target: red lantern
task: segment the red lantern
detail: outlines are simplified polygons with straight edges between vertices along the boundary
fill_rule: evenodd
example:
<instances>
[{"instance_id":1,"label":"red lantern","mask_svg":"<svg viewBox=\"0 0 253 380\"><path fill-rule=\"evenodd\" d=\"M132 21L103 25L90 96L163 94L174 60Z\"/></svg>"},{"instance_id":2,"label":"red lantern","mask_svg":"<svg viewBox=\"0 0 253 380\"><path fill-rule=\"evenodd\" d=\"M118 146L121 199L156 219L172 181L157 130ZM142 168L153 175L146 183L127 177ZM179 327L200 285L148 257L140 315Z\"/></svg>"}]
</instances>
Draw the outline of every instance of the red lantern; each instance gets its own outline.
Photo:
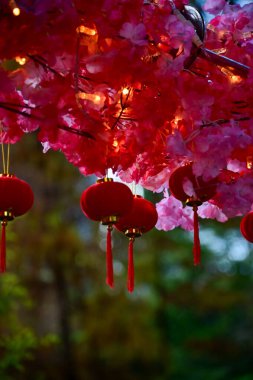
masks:
<instances>
[{"instance_id":1,"label":"red lantern","mask_svg":"<svg viewBox=\"0 0 253 380\"><path fill-rule=\"evenodd\" d=\"M204 202L209 200L215 195L216 191L217 180L213 179L208 181L204 181L202 177L197 177L193 174L192 167L192 162L186 165L178 168L171 174L169 182L169 188L171 192L174 197L182 202L186 203L187 206L192 206L194 214L194 242L193 251L194 261L194 265L199 265L200 263L201 252L199 236L198 213L197 214L198 207ZM185 192L184 187L186 180L190 181L192 185L195 194L194 196L190 196Z\"/></svg>"},{"instance_id":2,"label":"red lantern","mask_svg":"<svg viewBox=\"0 0 253 380\"><path fill-rule=\"evenodd\" d=\"M117 229L125 234L129 238L128 261L128 291L131 292L134 290L134 274L133 251L133 246L135 238L139 237L153 228L157 222L158 216L155 206L149 201L145 199L140 196L135 195L133 199L133 205L129 212L119 220L119 222L115 225Z\"/></svg>"},{"instance_id":3,"label":"red lantern","mask_svg":"<svg viewBox=\"0 0 253 380\"><path fill-rule=\"evenodd\" d=\"M29 185L24 181L20 179L13 175L7 174L0 174L0 217L2 228L1 248L0 263L0 272L5 272L6 268L6 233L5 229L8 222L14 219L14 217L20 216L24 214L32 207L34 199L33 193Z\"/></svg>"},{"instance_id":4,"label":"red lantern","mask_svg":"<svg viewBox=\"0 0 253 380\"><path fill-rule=\"evenodd\" d=\"M241 221L240 225L240 229L241 233L245 239L252 243L253 243L253 212L250 212L244 216Z\"/></svg>"},{"instance_id":5,"label":"red lantern","mask_svg":"<svg viewBox=\"0 0 253 380\"><path fill-rule=\"evenodd\" d=\"M120 217L127 213L132 206L133 200L133 195L129 187L122 183L118 182L114 182L112 178L104 178L97 181L97 183L92 185L83 192L81 198L81 207L84 214L89 218L95 221L100 221L103 225L107 225L107 245L106 258L107 270L106 283L113 288L114 281L113 280L113 268L111 242L111 232L114 224L118 222Z\"/></svg>"}]
</instances>

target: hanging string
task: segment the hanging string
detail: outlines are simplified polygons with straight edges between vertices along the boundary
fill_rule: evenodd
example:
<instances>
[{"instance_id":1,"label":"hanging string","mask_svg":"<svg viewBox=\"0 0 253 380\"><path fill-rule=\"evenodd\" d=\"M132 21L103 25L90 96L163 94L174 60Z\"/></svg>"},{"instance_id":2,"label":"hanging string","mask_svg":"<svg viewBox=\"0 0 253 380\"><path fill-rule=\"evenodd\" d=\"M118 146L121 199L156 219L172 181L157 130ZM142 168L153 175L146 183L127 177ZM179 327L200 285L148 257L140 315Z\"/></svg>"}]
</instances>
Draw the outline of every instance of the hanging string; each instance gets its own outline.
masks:
<instances>
[{"instance_id":1,"label":"hanging string","mask_svg":"<svg viewBox=\"0 0 253 380\"><path fill-rule=\"evenodd\" d=\"M2 155L2 159L3 173L6 174L6 168L5 153L4 148L4 144L2 141L1 145Z\"/></svg>"},{"instance_id":2,"label":"hanging string","mask_svg":"<svg viewBox=\"0 0 253 380\"><path fill-rule=\"evenodd\" d=\"M114 283L113 266L112 249L111 236L111 232L113 228L112 225L108 225L107 230L107 240L106 259L106 284L108 285L112 288L114 287Z\"/></svg>"},{"instance_id":3,"label":"hanging string","mask_svg":"<svg viewBox=\"0 0 253 380\"><path fill-rule=\"evenodd\" d=\"M9 170L10 154L10 145L8 142L7 147L7 154L6 154L5 149L5 146L3 140L3 126L1 122L0 121L0 126L1 142L1 146L2 160L3 174L9 174ZM6 156L7 155L7 159Z\"/></svg>"},{"instance_id":4,"label":"hanging string","mask_svg":"<svg viewBox=\"0 0 253 380\"><path fill-rule=\"evenodd\" d=\"M196 205L193 206L194 218L194 239L193 254L194 264L195 266L200 264L201 258L201 251L199 235L199 229L198 216L197 209L198 211L198 206Z\"/></svg>"},{"instance_id":5,"label":"hanging string","mask_svg":"<svg viewBox=\"0 0 253 380\"><path fill-rule=\"evenodd\" d=\"M133 292L134 288L134 265L133 254L133 250L134 238L130 238L129 240L128 255L128 273L127 286L128 290L130 293Z\"/></svg>"},{"instance_id":6,"label":"hanging string","mask_svg":"<svg viewBox=\"0 0 253 380\"><path fill-rule=\"evenodd\" d=\"M6 174L9 174L10 160L10 143L8 143L7 146L7 157L6 170Z\"/></svg>"},{"instance_id":7,"label":"hanging string","mask_svg":"<svg viewBox=\"0 0 253 380\"><path fill-rule=\"evenodd\" d=\"M1 222L2 227L1 242L0 260L0 273L4 273L6 270L6 227L7 223L5 220Z\"/></svg>"}]
</instances>

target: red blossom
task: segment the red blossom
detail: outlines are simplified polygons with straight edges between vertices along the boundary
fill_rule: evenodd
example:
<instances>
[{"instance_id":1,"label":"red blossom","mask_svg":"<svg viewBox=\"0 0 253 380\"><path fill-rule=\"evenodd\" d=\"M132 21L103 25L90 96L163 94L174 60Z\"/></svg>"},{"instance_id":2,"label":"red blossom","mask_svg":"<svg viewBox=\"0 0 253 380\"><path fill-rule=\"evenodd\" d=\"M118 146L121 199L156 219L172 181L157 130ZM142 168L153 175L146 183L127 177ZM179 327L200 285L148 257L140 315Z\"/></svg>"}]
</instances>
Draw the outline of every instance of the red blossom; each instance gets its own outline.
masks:
<instances>
[{"instance_id":1,"label":"red blossom","mask_svg":"<svg viewBox=\"0 0 253 380\"><path fill-rule=\"evenodd\" d=\"M252 175L246 167L250 160L253 141L252 123L253 115L253 51L252 22L253 4L229 6L222 0L206 1L205 8L214 14L220 13L210 21L201 52L194 44L196 27L175 14L174 6L181 10L188 1L101 0L85 2L80 0L70 1L65 0L41 1L21 0L20 4L21 14L16 18L12 13L8 1L3 1L0 28L2 38L0 42L0 110L2 137L3 142L17 142L25 132L31 132L39 128L38 137L46 151L51 148L63 152L69 162L78 167L84 175L95 174L102 176L110 168L127 181L135 180L151 191L161 191L167 187L170 171L192 160L194 174L207 180L232 169L238 175L233 179L220 180L216 196L201 208L200 213L203 217L215 218L221 221L250 210L252 206ZM172 197L162 200L158 208L160 215L158 228L170 229L179 225L187 229L192 229L192 217L190 208L183 209ZM240 69L232 64L216 63L205 55L205 48L245 65Z\"/></svg>"}]
</instances>

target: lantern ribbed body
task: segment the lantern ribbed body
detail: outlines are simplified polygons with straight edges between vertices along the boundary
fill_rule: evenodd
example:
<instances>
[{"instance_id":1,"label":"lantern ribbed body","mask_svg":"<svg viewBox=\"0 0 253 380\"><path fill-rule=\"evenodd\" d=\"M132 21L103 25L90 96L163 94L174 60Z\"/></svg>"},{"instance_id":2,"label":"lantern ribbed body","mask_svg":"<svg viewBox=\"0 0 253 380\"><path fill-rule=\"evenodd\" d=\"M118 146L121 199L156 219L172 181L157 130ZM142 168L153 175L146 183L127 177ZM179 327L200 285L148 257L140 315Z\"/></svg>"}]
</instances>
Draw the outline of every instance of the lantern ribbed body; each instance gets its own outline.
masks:
<instances>
[{"instance_id":1,"label":"lantern ribbed body","mask_svg":"<svg viewBox=\"0 0 253 380\"><path fill-rule=\"evenodd\" d=\"M189 199L189 195L185 192L184 188L184 184L185 180L189 180L192 184L197 198L200 202L205 202L212 198L215 194L216 190L217 180L213 179L208 181L204 181L201 177L196 177L193 173L192 168L192 164L187 164L176 169L171 175L169 181L169 187L170 191L175 198L183 202L185 202Z\"/></svg>"},{"instance_id":2,"label":"lantern ribbed body","mask_svg":"<svg viewBox=\"0 0 253 380\"><path fill-rule=\"evenodd\" d=\"M240 225L240 229L241 233L246 240L252 243L253 243L253 212L250 212L244 216L241 221Z\"/></svg>"},{"instance_id":3,"label":"lantern ribbed body","mask_svg":"<svg viewBox=\"0 0 253 380\"><path fill-rule=\"evenodd\" d=\"M130 211L124 216L120 218L119 222L115 225L117 229L124 233L128 230L139 230L141 234L147 232L153 228L157 222L158 216L156 208L153 203L139 196L134 196L133 201L133 205Z\"/></svg>"},{"instance_id":4,"label":"lantern ribbed body","mask_svg":"<svg viewBox=\"0 0 253 380\"><path fill-rule=\"evenodd\" d=\"M126 213L132 207L133 199L133 195L129 187L120 182L108 181L102 181L90 186L82 193L81 198L81 208L84 214L89 218L95 221L103 221L103 219L111 217L116 217L117 219Z\"/></svg>"},{"instance_id":5,"label":"lantern ribbed body","mask_svg":"<svg viewBox=\"0 0 253 380\"><path fill-rule=\"evenodd\" d=\"M10 211L14 217L22 215L26 213L33 205L34 197L31 187L24 181L20 179L13 175L5 175L1 174L0 177L0 211L3 212Z\"/></svg>"}]
</instances>

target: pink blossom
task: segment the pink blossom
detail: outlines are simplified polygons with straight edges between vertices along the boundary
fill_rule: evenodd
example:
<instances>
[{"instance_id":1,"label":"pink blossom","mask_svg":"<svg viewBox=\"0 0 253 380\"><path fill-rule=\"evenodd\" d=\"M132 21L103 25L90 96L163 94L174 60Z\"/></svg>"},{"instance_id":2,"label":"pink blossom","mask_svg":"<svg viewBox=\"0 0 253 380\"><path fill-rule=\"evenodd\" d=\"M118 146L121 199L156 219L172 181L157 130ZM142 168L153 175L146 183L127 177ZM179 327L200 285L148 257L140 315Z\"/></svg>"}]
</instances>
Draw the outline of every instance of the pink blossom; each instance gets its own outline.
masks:
<instances>
[{"instance_id":1,"label":"pink blossom","mask_svg":"<svg viewBox=\"0 0 253 380\"><path fill-rule=\"evenodd\" d=\"M176 199L172 196L170 196L163 199L158 203L156 205L157 210L158 214L158 221L156 225L157 230L162 230L166 231L171 230L180 225L180 222L182 218L182 205L180 201Z\"/></svg>"},{"instance_id":2,"label":"pink blossom","mask_svg":"<svg viewBox=\"0 0 253 380\"><path fill-rule=\"evenodd\" d=\"M167 141L167 148L168 154L174 156L172 157L180 156L181 158L184 157L191 157L191 153L190 150L187 149L187 146L185 142L181 133L177 130L174 130L176 131L172 134L168 136Z\"/></svg>"},{"instance_id":3,"label":"pink blossom","mask_svg":"<svg viewBox=\"0 0 253 380\"><path fill-rule=\"evenodd\" d=\"M232 126L215 127L213 126L203 129L199 135L195 140L195 149L193 153L193 171L196 176L203 176L203 180L208 180L217 176L221 169L227 168L227 163L234 148L239 145L242 148L246 147L252 140L252 138L240 128L238 124L232 122Z\"/></svg>"},{"instance_id":4,"label":"pink blossom","mask_svg":"<svg viewBox=\"0 0 253 380\"><path fill-rule=\"evenodd\" d=\"M201 206L198 207L198 215L202 218L215 219L220 222L225 222L229 219L228 218L222 211L219 207L213 204L208 202L204 202Z\"/></svg>"},{"instance_id":5,"label":"pink blossom","mask_svg":"<svg viewBox=\"0 0 253 380\"><path fill-rule=\"evenodd\" d=\"M184 229L189 230L193 230L193 213L191 208L187 207L183 208L182 203L178 200L172 196L168 196L163 199L158 203L156 205L157 210L158 214L158 221L156 225L157 230L161 230L168 231L180 226Z\"/></svg>"},{"instance_id":6,"label":"pink blossom","mask_svg":"<svg viewBox=\"0 0 253 380\"><path fill-rule=\"evenodd\" d=\"M253 201L253 194L252 190L253 186L253 178L251 173L243 176L238 179L234 182L229 184L222 184L218 186L217 190L217 194L213 201L213 203L217 205L228 218L229 218L246 214L251 208Z\"/></svg>"},{"instance_id":7,"label":"pink blossom","mask_svg":"<svg viewBox=\"0 0 253 380\"><path fill-rule=\"evenodd\" d=\"M125 23L124 23L120 31L120 36L129 40L135 45L142 46L147 44L146 28L144 24L140 23L136 25L128 22L127 22Z\"/></svg>"},{"instance_id":8,"label":"pink blossom","mask_svg":"<svg viewBox=\"0 0 253 380\"><path fill-rule=\"evenodd\" d=\"M140 184L145 188L151 191L159 193L163 191L164 189L168 187L168 180L170 171L167 167L157 174L153 176L147 176L147 178L144 178L140 179Z\"/></svg>"},{"instance_id":9,"label":"pink blossom","mask_svg":"<svg viewBox=\"0 0 253 380\"><path fill-rule=\"evenodd\" d=\"M224 0L206 0L204 5L203 8L206 11L212 14L217 14L225 7L226 3L226 1Z\"/></svg>"}]
</instances>

